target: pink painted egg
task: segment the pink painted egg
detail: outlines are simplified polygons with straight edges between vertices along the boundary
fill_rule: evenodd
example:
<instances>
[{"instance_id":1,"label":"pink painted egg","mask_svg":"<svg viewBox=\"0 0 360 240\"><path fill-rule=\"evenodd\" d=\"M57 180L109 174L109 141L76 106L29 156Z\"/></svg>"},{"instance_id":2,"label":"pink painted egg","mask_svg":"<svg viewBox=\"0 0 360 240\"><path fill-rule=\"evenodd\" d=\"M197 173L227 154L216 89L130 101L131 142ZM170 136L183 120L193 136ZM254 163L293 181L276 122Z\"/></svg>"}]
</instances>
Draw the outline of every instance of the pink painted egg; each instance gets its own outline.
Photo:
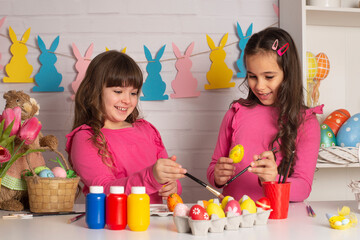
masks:
<instances>
[{"instance_id":1,"label":"pink painted egg","mask_svg":"<svg viewBox=\"0 0 360 240\"><path fill-rule=\"evenodd\" d=\"M224 211L226 212L224 213L233 212L235 216L237 216L241 215L241 210L239 202L236 200L230 200L226 205Z\"/></svg>"},{"instance_id":2,"label":"pink painted egg","mask_svg":"<svg viewBox=\"0 0 360 240\"><path fill-rule=\"evenodd\" d=\"M200 205L196 205L198 204L191 206L189 213L189 217L194 220L209 220L209 216L205 209Z\"/></svg>"},{"instance_id":3,"label":"pink painted egg","mask_svg":"<svg viewBox=\"0 0 360 240\"><path fill-rule=\"evenodd\" d=\"M174 216L188 216L189 214L189 207L186 205L182 203L179 203L175 206L174 211Z\"/></svg>"},{"instance_id":4,"label":"pink painted egg","mask_svg":"<svg viewBox=\"0 0 360 240\"><path fill-rule=\"evenodd\" d=\"M261 208L266 211L271 209L271 206L270 201L267 197L263 197L256 201L256 206L260 208Z\"/></svg>"},{"instance_id":5,"label":"pink painted egg","mask_svg":"<svg viewBox=\"0 0 360 240\"><path fill-rule=\"evenodd\" d=\"M52 170L53 173L55 177L64 178L68 177L67 176L65 169L64 169L60 167L54 167Z\"/></svg>"},{"instance_id":6,"label":"pink painted egg","mask_svg":"<svg viewBox=\"0 0 360 240\"><path fill-rule=\"evenodd\" d=\"M350 114L347 110L343 109L338 109L334 111L329 115L327 117L324 121L323 124L327 124L331 129L335 135L336 136L340 128L344 122L350 118Z\"/></svg>"}]
</instances>

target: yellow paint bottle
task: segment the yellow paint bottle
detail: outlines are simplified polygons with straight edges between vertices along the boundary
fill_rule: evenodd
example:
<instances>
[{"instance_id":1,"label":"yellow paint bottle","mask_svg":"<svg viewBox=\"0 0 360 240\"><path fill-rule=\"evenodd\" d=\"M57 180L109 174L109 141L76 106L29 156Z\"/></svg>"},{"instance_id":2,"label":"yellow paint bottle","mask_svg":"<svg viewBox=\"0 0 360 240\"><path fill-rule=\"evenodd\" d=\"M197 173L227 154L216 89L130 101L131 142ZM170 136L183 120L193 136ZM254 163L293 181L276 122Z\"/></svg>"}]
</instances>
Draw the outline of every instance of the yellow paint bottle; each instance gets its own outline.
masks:
<instances>
[{"instance_id":1,"label":"yellow paint bottle","mask_svg":"<svg viewBox=\"0 0 360 240\"><path fill-rule=\"evenodd\" d=\"M146 231L150 223L150 199L148 195L146 193L145 187L132 187L131 189L131 193L128 197L127 202L127 222L130 229L130 230L135 231Z\"/></svg>"}]
</instances>

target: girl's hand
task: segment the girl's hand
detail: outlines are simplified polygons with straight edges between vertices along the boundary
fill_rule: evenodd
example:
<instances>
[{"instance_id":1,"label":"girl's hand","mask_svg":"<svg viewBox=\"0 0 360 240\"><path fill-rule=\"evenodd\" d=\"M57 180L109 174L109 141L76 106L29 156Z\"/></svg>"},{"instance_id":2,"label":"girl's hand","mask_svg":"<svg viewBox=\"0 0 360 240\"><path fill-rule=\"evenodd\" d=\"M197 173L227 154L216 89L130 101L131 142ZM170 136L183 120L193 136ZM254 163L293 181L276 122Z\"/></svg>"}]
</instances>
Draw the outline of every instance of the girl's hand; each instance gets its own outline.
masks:
<instances>
[{"instance_id":1,"label":"girl's hand","mask_svg":"<svg viewBox=\"0 0 360 240\"><path fill-rule=\"evenodd\" d=\"M185 177L186 169L183 169L181 165L177 163L173 160L176 156L172 156L171 159L158 159L156 163L153 166L153 174L158 183L163 184Z\"/></svg>"},{"instance_id":2,"label":"girl's hand","mask_svg":"<svg viewBox=\"0 0 360 240\"><path fill-rule=\"evenodd\" d=\"M215 166L214 172L214 176L215 184L218 186L223 186L235 173L235 167L233 164L233 160L229 158L224 157L220 157L222 158L219 158Z\"/></svg>"},{"instance_id":3,"label":"girl's hand","mask_svg":"<svg viewBox=\"0 0 360 240\"><path fill-rule=\"evenodd\" d=\"M278 174L277 167L277 165L275 161L274 153L271 151L266 151L258 155L254 155L253 157L254 161L252 162L251 163L251 167L247 170L257 175L258 175L259 178L261 182L271 181L275 181Z\"/></svg>"},{"instance_id":4,"label":"girl's hand","mask_svg":"<svg viewBox=\"0 0 360 240\"><path fill-rule=\"evenodd\" d=\"M177 193L177 183L176 181L172 181L170 182L169 182L165 185L159 190L159 195L163 197L162 198L166 200L169 195L173 193Z\"/></svg>"}]
</instances>

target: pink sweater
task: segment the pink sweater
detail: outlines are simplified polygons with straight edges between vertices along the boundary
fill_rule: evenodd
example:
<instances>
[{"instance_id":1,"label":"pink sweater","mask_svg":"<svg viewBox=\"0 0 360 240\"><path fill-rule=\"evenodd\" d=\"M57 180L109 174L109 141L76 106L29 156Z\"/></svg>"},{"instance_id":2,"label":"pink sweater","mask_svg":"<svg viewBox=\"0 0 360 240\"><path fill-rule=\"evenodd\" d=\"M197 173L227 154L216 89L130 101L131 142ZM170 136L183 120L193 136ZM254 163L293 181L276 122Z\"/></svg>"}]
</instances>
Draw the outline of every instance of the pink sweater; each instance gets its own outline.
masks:
<instances>
[{"instance_id":1,"label":"pink sweater","mask_svg":"<svg viewBox=\"0 0 360 240\"><path fill-rule=\"evenodd\" d=\"M215 186L214 177L214 170L217 160L221 157L228 157L229 152L235 145L240 144L244 146L244 156L241 162L236 164L235 175L249 165L253 160L253 156L269 150L269 144L272 140L278 131L277 122L278 110L274 107L258 105L253 108L245 107L236 102L226 113L221 125L217 142L212 159L207 171L208 182ZM295 157L296 163L292 176L288 178L288 182L291 182L290 201L302 201L306 199L310 193L315 170L320 142L320 127L315 114L321 114L323 105L318 107L307 109L305 113L304 123L299 127L296 142L296 152ZM222 189L224 196L231 196L238 200L245 194L249 196L255 201L264 196L256 174L246 172ZM279 165L283 157L279 151L276 155L276 163ZM279 149L279 146L275 145Z\"/></svg>"},{"instance_id":2,"label":"pink sweater","mask_svg":"<svg viewBox=\"0 0 360 240\"><path fill-rule=\"evenodd\" d=\"M162 203L162 199L158 194L158 190L163 186L155 180L152 170L154 163L160 158L168 158L168 156L159 133L154 126L144 120L137 120L133 125L133 127L115 130L103 128L101 130L105 137L108 144L108 148L114 159L115 168L111 169L102 162L101 158L98 154L98 150L89 139L93 133L91 129L88 125L83 125L75 129L65 137L67 138L66 150L68 153L74 169L81 179L85 186L83 191L86 195L89 191L89 186L96 185L104 186L105 194L109 193L110 186L125 186L125 194L130 195L132 186L145 186L147 194L150 196L151 203ZM178 194L181 194L182 190L179 180L178 183Z\"/></svg>"}]
</instances>

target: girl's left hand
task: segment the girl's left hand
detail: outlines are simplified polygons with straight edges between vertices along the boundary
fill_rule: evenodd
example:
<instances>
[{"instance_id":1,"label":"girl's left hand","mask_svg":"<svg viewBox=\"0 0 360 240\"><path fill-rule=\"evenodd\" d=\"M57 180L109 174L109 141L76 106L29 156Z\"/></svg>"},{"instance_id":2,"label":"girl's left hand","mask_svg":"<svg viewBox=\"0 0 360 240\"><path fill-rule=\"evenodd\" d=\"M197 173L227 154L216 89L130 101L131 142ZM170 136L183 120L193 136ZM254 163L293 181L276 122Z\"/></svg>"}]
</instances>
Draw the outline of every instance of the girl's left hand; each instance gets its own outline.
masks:
<instances>
[{"instance_id":1,"label":"girl's left hand","mask_svg":"<svg viewBox=\"0 0 360 240\"><path fill-rule=\"evenodd\" d=\"M266 151L258 155L254 155L253 157L254 161L250 163L251 167L247 170L257 175L258 175L259 178L261 182L271 181L275 181L278 174L277 167L277 165L275 161L274 153L271 151Z\"/></svg>"},{"instance_id":2,"label":"girl's left hand","mask_svg":"<svg viewBox=\"0 0 360 240\"><path fill-rule=\"evenodd\" d=\"M163 197L163 199L167 199L168 196L173 193L177 193L177 183L176 181L172 181L170 182L169 182L165 185L159 190L159 195Z\"/></svg>"}]
</instances>

